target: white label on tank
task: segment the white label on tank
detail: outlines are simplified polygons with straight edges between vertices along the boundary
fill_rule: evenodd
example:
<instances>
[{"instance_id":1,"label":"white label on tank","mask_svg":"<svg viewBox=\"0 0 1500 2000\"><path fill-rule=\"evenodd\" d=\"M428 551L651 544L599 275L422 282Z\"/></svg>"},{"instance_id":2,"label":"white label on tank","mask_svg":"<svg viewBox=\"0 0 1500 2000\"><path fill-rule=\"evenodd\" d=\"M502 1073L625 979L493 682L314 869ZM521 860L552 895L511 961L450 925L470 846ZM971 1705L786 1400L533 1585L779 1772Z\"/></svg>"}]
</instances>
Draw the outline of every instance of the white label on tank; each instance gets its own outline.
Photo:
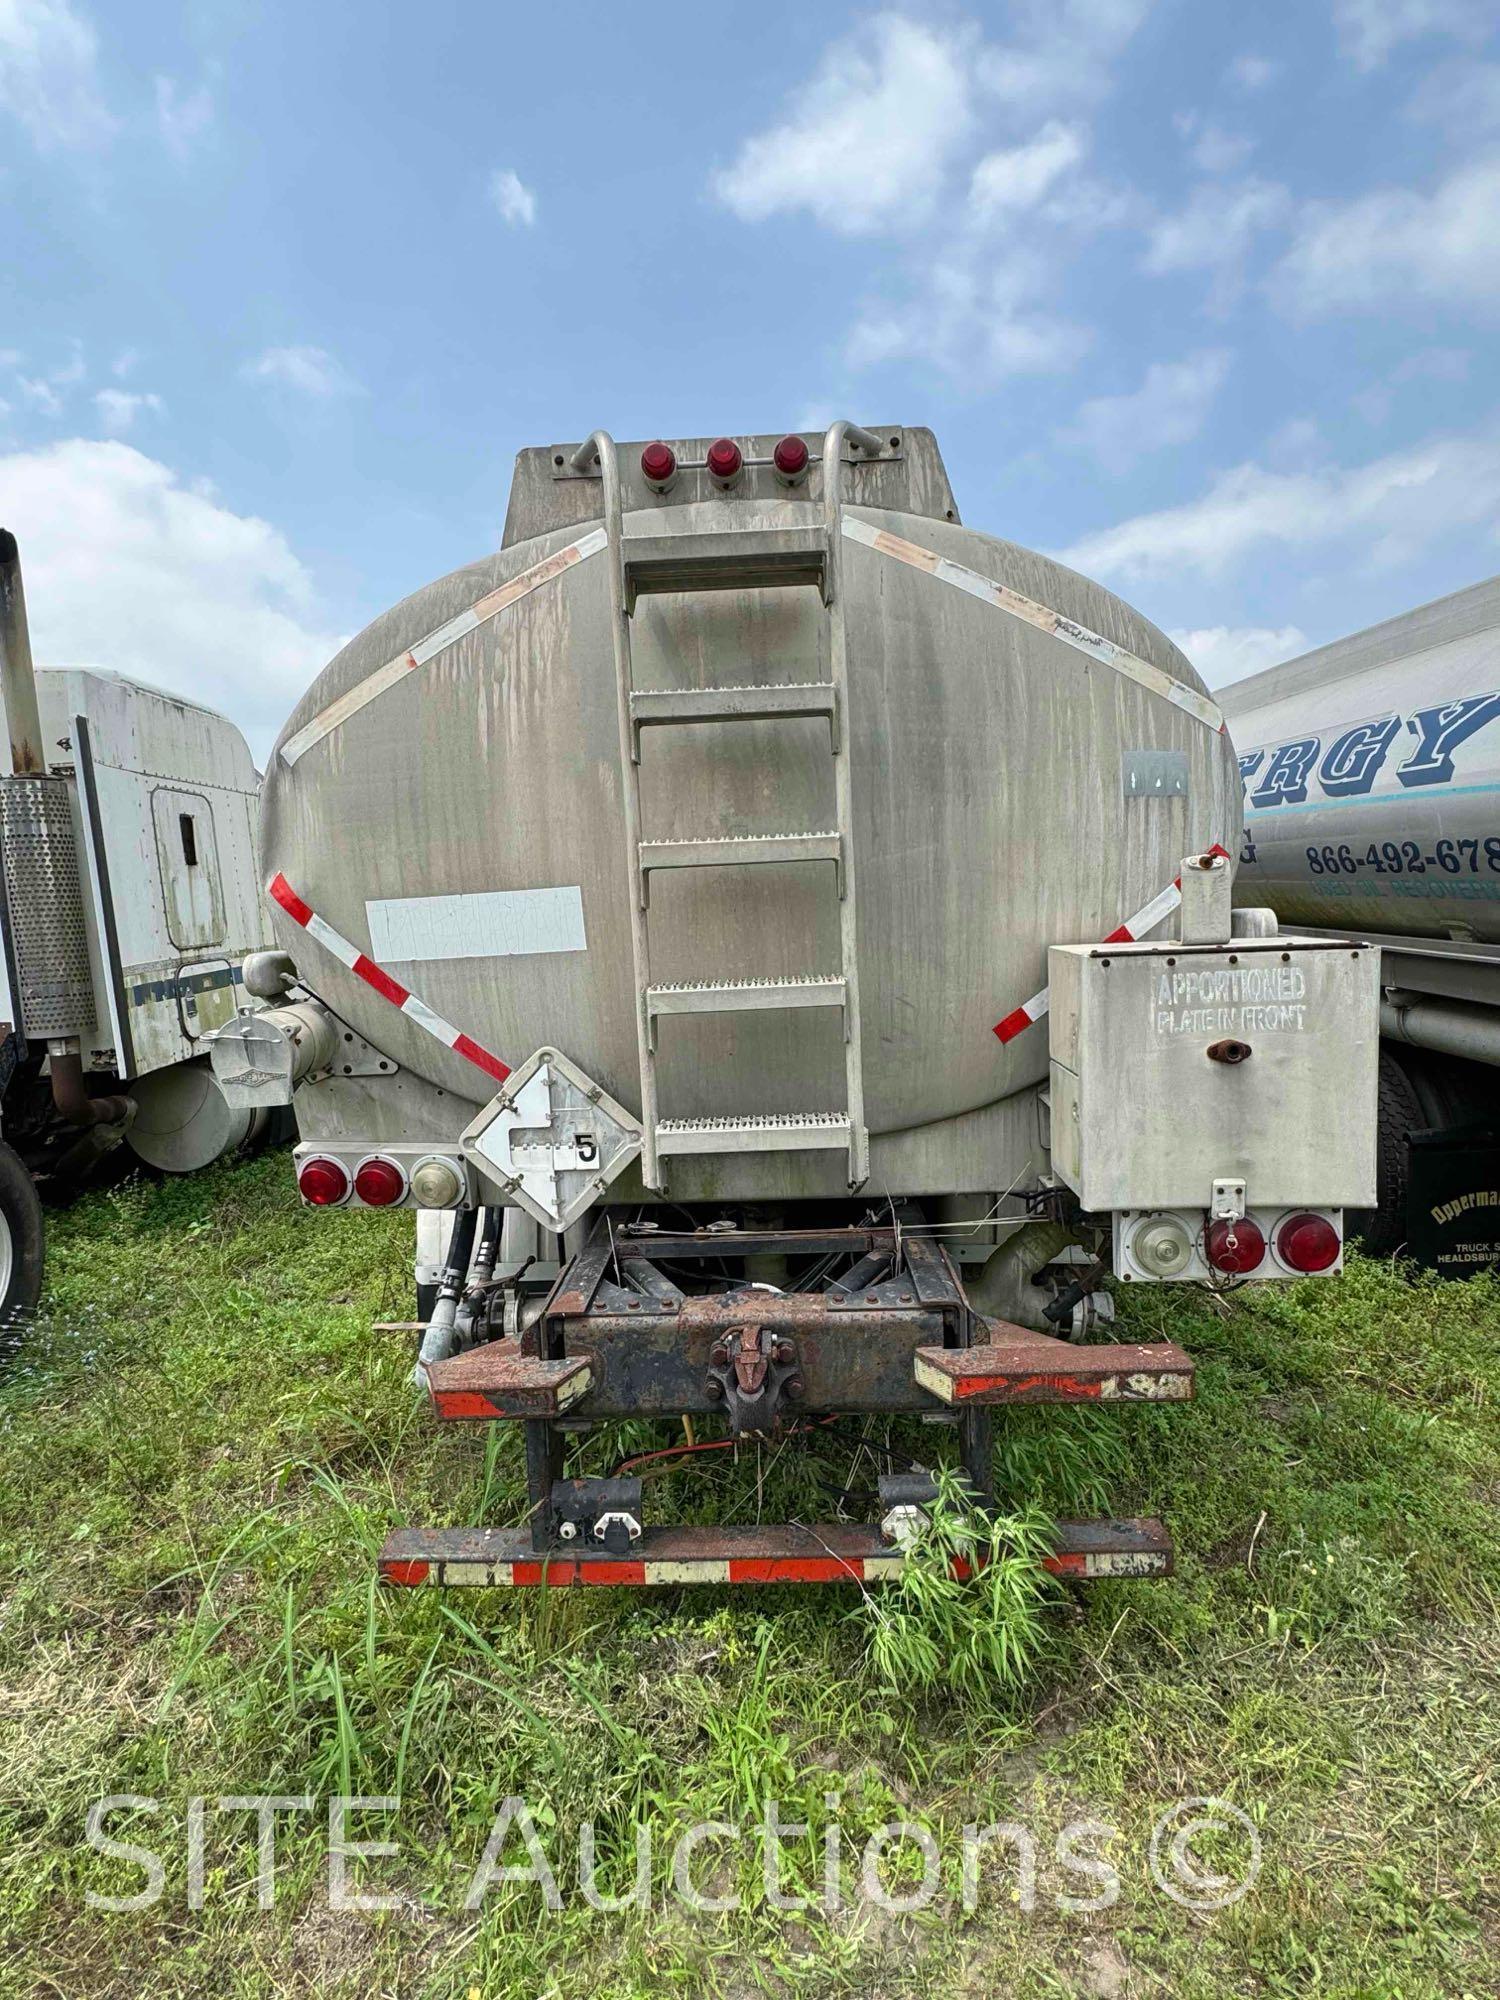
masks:
<instances>
[{"instance_id":1,"label":"white label on tank","mask_svg":"<svg viewBox=\"0 0 1500 2000\"><path fill-rule=\"evenodd\" d=\"M567 886L370 901L365 905L373 958L381 964L583 951L587 949L580 886Z\"/></svg>"}]
</instances>

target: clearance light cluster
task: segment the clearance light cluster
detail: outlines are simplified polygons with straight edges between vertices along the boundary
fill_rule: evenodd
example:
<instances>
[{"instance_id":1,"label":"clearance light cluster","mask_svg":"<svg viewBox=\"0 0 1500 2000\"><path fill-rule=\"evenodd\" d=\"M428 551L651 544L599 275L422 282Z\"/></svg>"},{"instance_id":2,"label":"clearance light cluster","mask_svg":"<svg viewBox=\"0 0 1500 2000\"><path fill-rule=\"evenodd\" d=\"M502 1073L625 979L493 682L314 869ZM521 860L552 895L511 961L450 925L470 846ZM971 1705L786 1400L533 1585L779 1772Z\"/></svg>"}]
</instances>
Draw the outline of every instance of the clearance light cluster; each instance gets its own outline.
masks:
<instances>
[{"instance_id":1,"label":"clearance light cluster","mask_svg":"<svg viewBox=\"0 0 1500 2000\"><path fill-rule=\"evenodd\" d=\"M300 1159L297 1166L298 1189L305 1203L322 1209L350 1204L382 1209L408 1202L419 1208L452 1208L460 1202L467 1186L459 1161L438 1154L407 1162L378 1152L340 1157L331 1153L312 1153Z\"/></svg>"},{"instance_id":2,"label":"clearance light cluster","mask_svg":"<svg viewBox=\"0 0 1500 2000\"><path fill-rule=\"evenodd\" d=\"M666 494L674 487L680 468L676 453L664 441L656 440L644 446L640 458L641 474L649 488L659 494ZM811 460L807 444L800 436L789 434L776 445L772 457L772 467L779 483L788 487L799 486L805 481ZM723 489L731 488L741 478L745 463L741 447L732 438L720 437L708 447L704 464L714 484Z\"/></svg>"},{"instance_id":3,"label":"clearance light cluster","mask_svg":"<svg viewBox=\"0 0 1500 2000\"><path fill-rule=\"evenodd\" d=\"M1143 1282L1212 1281L1224 1278L1282 1279L1329 1273L1339 1268L1343 1253L1342 1211L1257 1210L1231 1221L1192 1211L1121 1212L1115 1216L1115 1268L1121 1277Z\"/></svg>"}]
</instances>

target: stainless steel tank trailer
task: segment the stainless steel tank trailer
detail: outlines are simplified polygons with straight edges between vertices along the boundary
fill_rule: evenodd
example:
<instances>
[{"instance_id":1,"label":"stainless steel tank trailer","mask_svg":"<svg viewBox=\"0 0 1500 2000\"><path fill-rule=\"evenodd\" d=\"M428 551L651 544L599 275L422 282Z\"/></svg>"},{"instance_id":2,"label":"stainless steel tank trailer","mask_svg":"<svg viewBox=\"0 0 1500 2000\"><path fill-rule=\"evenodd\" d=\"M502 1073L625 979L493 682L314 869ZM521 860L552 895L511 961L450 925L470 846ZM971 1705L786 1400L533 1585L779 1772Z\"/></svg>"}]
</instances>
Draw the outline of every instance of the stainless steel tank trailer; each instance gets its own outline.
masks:
<instances>
[{"instance_id":1,"label":"stainless steel tank trailer","mask_svg":"<svg viewBox=\"0 0 1500 2000\"><path fill-rule=\"evenodd\" d=\"M237 1013L243 956L269 942L255 854L258 775L239 729L210 710L104 670L33 667L17 538L0 527L0 685L10 752L0 792L0 1335L13 1335L38 1300L43 1274L43 1223L34 1177L55 1190L73 1187L102 1154L123 1143L139 1160L165 1172L193 1172L263 1133L274 1113L226 1102L211 1072L205 1038Z\"/></svg>"},{"instance_id":2,"label":"stainless steel tank trailer","mask_svg":"<svg viewBox=\"0 0 1500 2000\"><path fill-rule=\"evenodd\" d=\"M246 970L271 1010L218 1032L213 1064L231 1103L296 1105L301 1196L316 1207L409 1205L443 1233L416 1372L440 1419L524 1424L531 1505L525 1526L395 1531L379 1562L394 1585L828 1581L896 1574L931 1475L886 1480L868 1524L707 1528L651 1524L637 1478L568 1478L569 1439L620 1418L707 1421L729 1439L803 1430L833 1415L921 1414L952 1426L974 1492L993 1495L994 1410L1019 1402L1171 1402L1191 1395L1193 1362L1179 1347L1094 1341L1112 1306L1100 1281L1236 1283L1337 1270L1344 1210L1373 1198L1376 957L1361 945L1280 936L1266 911L1230 912L1241 783L1221 716L1185 657L1128 605L1049 559L963 527L931 433L837 423L825 434L616 443L606 434L519 454L502 548L405 599L344 648L295 709L263 787L261 845L279 948ZM1052 1567L1077 1578L1164 1573L1171 1545L1159 1520L1058 1523Z\"/></svg>"}]
</instances>

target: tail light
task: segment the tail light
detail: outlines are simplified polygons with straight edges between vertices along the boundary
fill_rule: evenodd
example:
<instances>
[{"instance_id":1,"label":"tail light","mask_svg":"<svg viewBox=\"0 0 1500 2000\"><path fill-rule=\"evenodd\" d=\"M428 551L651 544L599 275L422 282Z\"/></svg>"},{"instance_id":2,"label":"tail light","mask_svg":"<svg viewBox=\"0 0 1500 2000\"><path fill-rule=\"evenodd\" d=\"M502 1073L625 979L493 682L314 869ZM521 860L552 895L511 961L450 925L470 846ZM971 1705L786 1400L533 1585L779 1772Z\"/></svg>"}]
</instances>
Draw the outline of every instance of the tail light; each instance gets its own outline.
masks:
<instances>
[{"instance_id":1,"label":"tail light","mask_svg":"<svg viewBox=\"0 0 1500 2000\"><path fill-rule=\"evenodd\" d=\"M1257 1270L1266 1256L1266 1239L1260 1227L1245 1216L1233 1221L1220 1219L1210 1223L1205 1234L1204 1247L1207 1260L1215 1269L1229 1274L1244 1275Z\"/></svg>"},{"instance_id":2,"label":"tail light","mask_svg":"<svg viewBox=\"0 0 1500 2000\"><path fill-rule=\"evenodd\" d=\"M1156 1278L1171 1278L1184 1271L1192 1259L1194 1245L1192 1235L1179 1217L1171 1214L1160 1214L1149 1218L1140 1225L1130 1242L1130 1254L1142 1269Z\"/></svg>"},{"instance_id":3,"label":"tail light","mask_svg":"<svg viewBox=\"0 0 1500 2000\"><path fill-rule=\"evenodd\" d=\"M657 493L666 493L677 478L678 465L675 454L669 446L658 440L646 445L641 454L641 471L648 485Z\"/></svg>"},{"instance_id":4,"label":"tail light","mask_svg":"<svg viewBox=\"0 0 1500 2000\"><path fill-rule=\"evenodd\" d=\"M706 460L708 472L718 485L727 486L739 476L743 466L743 457L739 447L732 439L720 437L708 449Z\"/></svg>"},{"instance_id":5,"label":"tail light","mask_svg":"<svg viewBox=\"0 0 1500 2000\"><path fill-rule=\"evenodd\" d=\"M1312 1212L1292 1214L1281 1223L1276 1233L1276 1248L1281 1261L1293 1270L1306 1275L1328 1271L1338 1260L1342 1246L1339 1232L1326 1217Z\"/></svg>"},{"instance_id":6,"label":"tail light","mask_svg":"<svg viewBox=\"0 0 1500 2000\"><path fill-rule=\"evenodd\" d=\"M303 1161L298 1170L298 1189L303 1199L314 1206L335 1206L346 1200L350 1191L350 1179L340 1162L324 1157L314 1157Z\"/></svg>"},{"instance_id":7,"label":"tail light","mask_svg":"<svg viewBox=\"0 0 1500 2000\"><path fill-rule=\"evenodd\" d=\"M455 1206L463 1192L464 1185L457 1167L450 1161L438 1157L422 1161L411 1173L410 1188L414 1200L419 1207L441 1209Z\"/></svg>"},{"instance_id":8,"label":"tail light","mask_svg":"<svg viewBox=\"0 0 1500 2000\"><path fill-rule=\"evenodd\" d=\"M355 1172L354 1190L360 1201L368 1206L379 1207L389 1206L401 1200L406 1190L406 1179L401 1169L389 1160L377 1157L363 1161Z\"/></svg>"},{"instance_id":9,"label":"tail light","mask_svg":"<svg viewBox=\"0 0 1500 2000\"><path fill-rule=\"evenodd\" d=\"M775 448L773 456L774 467L779 481L788 486L800 484L805 478L809 462L808 448L802 437L792 434L783 438Z\"/></svg>"}]
</instances>

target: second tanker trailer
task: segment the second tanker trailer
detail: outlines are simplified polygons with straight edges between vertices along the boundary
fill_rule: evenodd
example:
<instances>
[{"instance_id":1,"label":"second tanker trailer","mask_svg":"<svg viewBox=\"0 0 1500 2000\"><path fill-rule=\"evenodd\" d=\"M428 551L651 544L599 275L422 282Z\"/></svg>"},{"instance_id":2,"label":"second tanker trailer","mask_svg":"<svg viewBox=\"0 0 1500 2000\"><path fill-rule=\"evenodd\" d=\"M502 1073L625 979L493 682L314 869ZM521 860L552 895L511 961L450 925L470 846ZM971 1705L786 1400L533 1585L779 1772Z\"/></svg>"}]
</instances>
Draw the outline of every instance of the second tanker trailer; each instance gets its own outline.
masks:
<instances>
[{"instance_id":1,"label":"second tanker trailer","mask_svg":"<svg viewBox=\"0 0 1500 2000\"><path fill-rule=\"evenodd\" d=\"M698 1528L652 1523L630 1472L569 1478L572 1441L626 1417L695 1422L729 1439L808 1431L837 1415L922 1414L952 1425L974 1491L993 1492L994 1410L1019 1402L1178 1400L1191 1394L1192 1359L1176 1346L1110 1343L1105 1271L1128 1283L1262 1281L1337 1269L1344 1209L1373 1199L1377 966L1362 946L1279 936L1268 912L1229 913L1241 785L1222 717L1183 655L1117 597L1039 555L964 527L930 432L836 424L826 434L558 444L519 455L503 547L406 598L342 650L294 711L272 757L263 799L263 861L279 944L246 977L275 1007L219 1036L215 1072L245 1103L294 1102L301 1195L314 1206L412 1206L445 1224L416 1373L440 1419L525 1424L531 1505L524 1525L398 1531L381 1558L394 1584L821 1580L893 1574L932 1485L916 1474L883 1481L864 1521ZM1160 1521L1058 1523L1053 1568L1070 1576L1160 1573L1171 1559Z\"/></svg>"}]
</instances>

